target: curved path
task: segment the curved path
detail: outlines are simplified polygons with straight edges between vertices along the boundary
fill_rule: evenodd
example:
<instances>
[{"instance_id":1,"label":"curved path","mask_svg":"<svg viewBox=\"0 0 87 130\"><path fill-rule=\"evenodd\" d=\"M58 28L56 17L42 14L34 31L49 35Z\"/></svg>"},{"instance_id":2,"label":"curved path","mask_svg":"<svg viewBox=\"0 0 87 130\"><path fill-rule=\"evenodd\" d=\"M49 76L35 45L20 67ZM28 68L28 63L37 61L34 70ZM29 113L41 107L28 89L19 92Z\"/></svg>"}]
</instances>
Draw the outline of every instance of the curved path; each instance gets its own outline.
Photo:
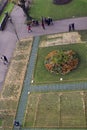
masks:
<instances>
[{"instance_id":1,"label":"curved path","mask_svg":"<svg viewBox=\"0 0 87 130\"><path fill-rule=\"evenodd\" d=\"M31 55L30 60L29 68L27 72L26 78L24 84L23 90L21 96L18 108L17 117L16 115L16 120L17 120L22 124L24 116L24 113L27 101L28 93L28 91L36 91L40 90L40 91L50 90L51 87L54 92L55 88L57 89L57 90L61 88L61 85L52 85L52 87L48 86L42 86L44 87L37 86L33 86L31 89L30 84L32 76L32 72L34 68L36 54L37 52L39 40L39 35L51 34L55 33L64 32L68 32L68 25L71 23L75 23L75 29L78 30L86 30L87 28L87 17L78 18L74 18L62 20L55 21L53 26L46 26L46 28L47 29L43 30L42 26L36 27L32 27L32 32L30 33L28 33L26 24L24 24L25 20L25 17L23 13L21 8L17 6L16 5L11 14L13 24L8 21L6 29L4 31L0 32L0 55L6 55L9 60L11 59L12 55L13 52L17 41L22 39L24 38L28 38L30 36L37 36L34 41ZM0 89L3 85L4 80L8 67L9 66L5 66L0 59ZM81 85L79 85L80 89L86 89L86 83L84 83L84 88L81 87ZM67 86L63 85L63 89L68 89L69 83ZM75 85L73 84L71 87L74 89ZM17 129L15 128L14 128L15 130ZM28 74L28 78L27 77ZM28 80L28 83L27 81ZM43 87L43 90L42 89Z\"/></svg>"}]
</instances>

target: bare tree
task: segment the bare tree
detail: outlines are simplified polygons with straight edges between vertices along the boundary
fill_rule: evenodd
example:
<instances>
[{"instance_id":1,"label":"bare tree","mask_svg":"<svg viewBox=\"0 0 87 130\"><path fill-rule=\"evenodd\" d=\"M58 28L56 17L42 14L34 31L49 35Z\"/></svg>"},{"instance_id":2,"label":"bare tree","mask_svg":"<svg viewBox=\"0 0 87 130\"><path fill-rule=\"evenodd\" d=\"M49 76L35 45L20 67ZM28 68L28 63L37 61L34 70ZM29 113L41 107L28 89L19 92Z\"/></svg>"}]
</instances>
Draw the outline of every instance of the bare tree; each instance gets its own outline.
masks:
<instances>
[{"instance_id":1,"label":"bare tree","mask_svg":"<svg viewBox=\"0 0 87 130\"><path fill-rule=\"evenodd\" d=\"M29 6L30 2L27 0L20 0L17 5L21 7L23 11L26 15L28 19L32 19L32 18L29 14ZM14 4L16 4L15 1Z\"/></svg>"}]
</instances>

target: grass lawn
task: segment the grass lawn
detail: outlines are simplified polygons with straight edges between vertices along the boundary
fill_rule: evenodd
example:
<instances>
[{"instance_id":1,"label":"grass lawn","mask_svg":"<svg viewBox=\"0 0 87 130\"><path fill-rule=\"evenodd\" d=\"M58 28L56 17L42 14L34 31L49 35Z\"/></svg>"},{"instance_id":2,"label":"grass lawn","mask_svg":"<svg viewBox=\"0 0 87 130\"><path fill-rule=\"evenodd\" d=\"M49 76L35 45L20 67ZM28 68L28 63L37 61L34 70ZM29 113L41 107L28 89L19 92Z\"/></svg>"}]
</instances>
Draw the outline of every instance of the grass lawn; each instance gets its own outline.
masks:
<instances>
[{"instance_id":1,"label":"grass lawn","mask_svg":"<svg viewBox=\"0 0 87 130\"><path fill-rule=\"evenodd\" d=\"M0 119L0 126L2 126L2 119Z\"/></svg>"},{"instance_id":2,"label":"grass lawn","mask_svg":"<svg viewBox=\"0 0 87 130\"><path fill-rule=\"evenodd\" d=\"M77 127L81 127L85 126L86 122L84 113L85 113L84 106L85 105L84 102L83 95L82 97L81 93L77 92L78 93L74 92L76 93L69 92L71 93L64 93L66 94L62 95L60 101L61 99L60 103L61 101L61 107L60 105L61 109L61 123L63 127L66 126L71 125L69 126Z\"/></svg>"},{"instance_id":3,"label":"grass lawn","mask_svg":"<svg viewBox=\"0 0 87 130\"><path fill-rule=\"evenodd\" d=\"M35 18L41 19L41 16L46 17L50 16L51 17L56 20L57 19L59 19L70 18L74 16L76 17L87 16L87 0L71 0L73 1L68 4L62 5L56 5L52 3L54 2L52 2L53 0L33 0L33 2L32 6L30 10L30 15Z\"/></svg>"},{"instance_id":4,"label":"grass lawn","mask_svg":"<svg viewBox=\"0 0 87 130\"><path fill-rule=\"evenodd\" d=\"M84 92L70 92L66 93L62 92L50 92L48 93L31 93L28 98L28 102L25 115L24 123L24 127L26 128L30 127L39 128L85 128L86 126L85 110ZM87 97L87 92L86 95Z\"/></svg>"},{"instance_id":5,"label":"grass lawn","mask_svg":"<svg viewBox=\"0 0 87 130\"><path fill-rule=\"evenodd\" d=\"M37 83L52 83L59 82L59 81L62 76L64 82L65 80L65 82L72 81L82 81L87 80L87 45L86 43L82 43L78 44L78 43L76 44L72 44L62 45L49 47L39 48L38 53L36 64L35 68L34 77L34 82ZM69 73L70 74L63 75L57 74L59 75L51 73L47 71L44 65L44 61L46 56L50 51L56 50L58 49L62 50L60 49L66 50L71 49L78 53L79 57L79 64L77 68L77 69L74 70Z\"/></svg>"},{"instance_id":6,"label":"grass lawn","mask_svg":"<svg viewBox=\"0 0 87 130\"><path fill-rule=\"evenodd\" d=\"M5 8L3 12L0 16L0 22L1 22L4 16L5 11L6 12L10 13L12 10L14 6L14 3L13 5L10 1Z\"/></svg>"},{"instance_id":7,"label":"grass lawn","mask_svg":"<svg viewBox=\"0 0 87 130\"><path fill-rule=\"evenodd\" d=\"M87 41L87 30L82 30L84 31L79 31L79 33L81 36L82 41Z\"/></svg>"}]
</instances>

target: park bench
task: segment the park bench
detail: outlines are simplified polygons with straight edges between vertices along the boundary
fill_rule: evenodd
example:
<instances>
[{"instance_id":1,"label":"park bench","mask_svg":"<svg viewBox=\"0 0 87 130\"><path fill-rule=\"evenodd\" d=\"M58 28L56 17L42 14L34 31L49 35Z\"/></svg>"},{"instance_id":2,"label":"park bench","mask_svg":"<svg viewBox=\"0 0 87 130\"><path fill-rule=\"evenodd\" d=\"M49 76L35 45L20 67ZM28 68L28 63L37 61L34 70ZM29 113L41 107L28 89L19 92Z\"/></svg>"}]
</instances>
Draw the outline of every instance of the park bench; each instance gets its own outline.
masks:
<instances>
[{"instance_id":1,"label":"park bench","mask_svg":"<svg viewBox=\"0 0 87 130\"><path fill-rule=\"evenodd\" d=\"M8 13L5 13L4 17L1 22L0 25L0 30L2 30L3 31L5 27L9 17Z\"/></svg>"}]
</instances>

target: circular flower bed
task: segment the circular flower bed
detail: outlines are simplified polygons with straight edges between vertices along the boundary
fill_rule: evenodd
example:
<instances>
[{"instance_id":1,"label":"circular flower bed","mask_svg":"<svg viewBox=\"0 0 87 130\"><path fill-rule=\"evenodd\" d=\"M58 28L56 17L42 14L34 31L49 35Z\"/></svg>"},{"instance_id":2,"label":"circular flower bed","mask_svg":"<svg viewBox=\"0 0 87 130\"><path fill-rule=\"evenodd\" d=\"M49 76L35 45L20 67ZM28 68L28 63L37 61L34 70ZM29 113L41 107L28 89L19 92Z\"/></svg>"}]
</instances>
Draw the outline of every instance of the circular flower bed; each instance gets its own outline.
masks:
<instances>
[{"instance_id":1,"label":"circular flower bed","mask_svg":"<svg viewBox=\"0 0 87 130\"><path fill-rule=\"evenodd\" d=\"M72 50L65 51L61 50L57 50L50 52L45 58L45 66L48 71L58 74L60 74L64 75L68 73L77 67L79 61L78 56L79 55L75 54L77 53Z\"/></svg>"}]
</instances>

